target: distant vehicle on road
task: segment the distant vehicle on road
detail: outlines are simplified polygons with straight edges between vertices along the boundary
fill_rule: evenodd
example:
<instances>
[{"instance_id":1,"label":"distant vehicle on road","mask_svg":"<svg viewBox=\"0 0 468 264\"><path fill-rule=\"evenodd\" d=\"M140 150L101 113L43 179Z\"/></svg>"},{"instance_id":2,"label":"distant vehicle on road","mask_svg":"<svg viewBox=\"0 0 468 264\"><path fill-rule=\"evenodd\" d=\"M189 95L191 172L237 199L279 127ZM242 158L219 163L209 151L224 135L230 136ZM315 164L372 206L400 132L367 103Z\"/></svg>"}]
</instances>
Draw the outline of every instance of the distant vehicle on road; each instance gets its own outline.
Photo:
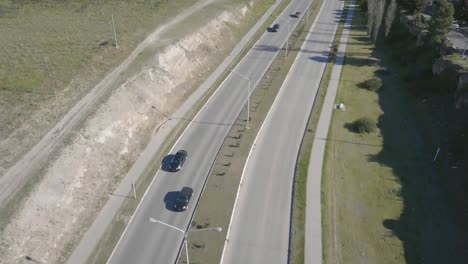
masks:
<instances>
[{"instance_id":1,"label":"distant vehicle on road","mask_svg":"<svg viewBox=\"0 0 468 264\"><path fill-rule=\"evenodd\" d=\"M268 28L268 32L277 32L279 30L280 26L281 25L277 23L275 24L271 27Z\"/></svg>"},{"instance_id":2,"label":"distant vehicle on road","mask_svg":"<svg viewBox=\"0 0 468 264\"><path fill-rule=\"evenodd\" d=\"M183 187L181 191L179 193L175 201L174 206L174 210L181 212L186 210L191 198L193 195L193 189L189 187Z\"/></svg>"},{"instance_id":3,"label":"distant vehicle on road","mask_svg":"<svg viewBox=\"0 0 468 264\"><path fill-rule=\"evenodd\" d=\"M460 27L457 21L453 21L452 24L452 29L454 30L458 30Z\"/></svg>"},{"instance_id":4,"label":"distant vehicle on road","mask_svg":"<svg viewBox=\"0 0 468 264\"><path fill-rule=\"evenodd\" d=\"M298 15L302 13L298 11L296 12L295 13L290 15L290 17L297 18L300 16Z\"/></svg>"},{"instance_id":5,"label":"distant vehicle on road","mask_svg":"<svg viewBox=\"0 0 468 264\"><path fill-rule=\"evenodd\" d=\"M170 163L169 164L169 171L175 172L180 170L188 156L187 151L183 150L179 150L174 156Z\"/></svg>"}]
</instances>

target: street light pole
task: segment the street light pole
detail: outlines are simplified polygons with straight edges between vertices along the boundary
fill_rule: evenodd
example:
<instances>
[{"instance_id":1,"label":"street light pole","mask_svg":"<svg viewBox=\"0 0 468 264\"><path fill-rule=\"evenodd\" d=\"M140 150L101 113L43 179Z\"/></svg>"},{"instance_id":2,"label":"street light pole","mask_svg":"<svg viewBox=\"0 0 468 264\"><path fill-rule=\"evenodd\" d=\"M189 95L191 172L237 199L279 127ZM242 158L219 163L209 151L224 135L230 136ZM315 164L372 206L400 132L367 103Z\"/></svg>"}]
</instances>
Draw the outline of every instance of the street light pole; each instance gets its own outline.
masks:
<instances>
[{"instance_id":1,"label":"street light pole","mask_svg":"<svg viewBox=\"0 0 468 264\"><path fill-rule=\"evenodd\" d=\"M293 21L288 21L278 16L277 18L280 20L281 20L287 23L288 25L288 30L287 39L286 46L285 61L287 56L289 43L290 33L290 25L292 22Z\"/></svg>"},{"instance_id":2,"label":"street light pole","mask_svg":"<svg viewBox=\"0 0 468 264\"><path fill-rule=\"evenodd\" d=\"M116 47L117 48L118 48L118 44L116 35L116 31L115 26L113 14L111 16L112 18L112 22L114 35L114 39Z\"/></svg>"},{"instance_id":3,"label":"street light pole","mask_svg":"<svg viewBox=\"0 0 468 264\"><path fill-rule=\"evenodd\" d=\"M288 34L286 46L285 61L287 56L289 44L290 30L290 23L288 23Z\"/></svg>"},{"instance_id":4,"label":"street light pole","mask_svg":"<svg viewBox=\"0 0 468 264\"><path fill-rule=\"evenodd\" d=\"M248 77L233 70L231 70L231 72L236 74L242 77L248 81L248 87L247 104L247 117L246 128L248 129L250 128L249 124L250 120L250 103L251 85L251 79Z\"/></svg>"},{"instance_id":5,"label":"street light pole","mask_svg":"<svg viewBox=\"0 0 468 264\"><path fill-rule=\"evenodd\" d=\"M188 234L186 233L185 232L184 239L185 246L186 252L186 256L187 264L190 264L188 250L188 236L187 238Z\"/></svg>"}]
</instances>

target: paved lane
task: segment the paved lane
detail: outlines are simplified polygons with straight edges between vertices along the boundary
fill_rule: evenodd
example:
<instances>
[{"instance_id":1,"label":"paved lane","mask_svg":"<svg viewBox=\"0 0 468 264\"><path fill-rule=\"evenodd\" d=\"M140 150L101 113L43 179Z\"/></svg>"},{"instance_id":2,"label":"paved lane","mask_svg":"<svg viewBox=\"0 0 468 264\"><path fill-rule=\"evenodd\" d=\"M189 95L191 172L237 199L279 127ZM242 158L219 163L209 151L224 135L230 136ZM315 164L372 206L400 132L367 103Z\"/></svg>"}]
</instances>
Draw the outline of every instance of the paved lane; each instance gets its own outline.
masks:
<instances>
[{"instance_id":1,"label":"paved lane","mask_svg":"<svg viewBox=\"0 0 468 264\"><path fill-rule=\"evenodd\" d=\"M326 0L299 53L286 79L258 136L251 152L243 174L243 179L231 225L223 256L223 264L234 263L287 263L288 255L292 184L296 161L301 141L326 63L329 50L337 28L344 2L340 0Z\"/></svg>"}]
</instances>

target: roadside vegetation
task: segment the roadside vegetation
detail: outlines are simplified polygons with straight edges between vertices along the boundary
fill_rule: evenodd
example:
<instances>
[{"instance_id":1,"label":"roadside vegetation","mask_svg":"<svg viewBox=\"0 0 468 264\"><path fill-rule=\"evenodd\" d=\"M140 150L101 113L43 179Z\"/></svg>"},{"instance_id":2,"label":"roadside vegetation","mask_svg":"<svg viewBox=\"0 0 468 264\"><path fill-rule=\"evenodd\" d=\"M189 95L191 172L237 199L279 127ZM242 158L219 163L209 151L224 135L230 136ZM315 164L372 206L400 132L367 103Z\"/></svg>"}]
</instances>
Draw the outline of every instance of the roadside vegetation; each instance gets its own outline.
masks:
<instances>
[{"instance_id":1,"label":"roadside vegetation","mask_svg":"<svg viewBox=\"0 0 468 264\"><path fill-rule=\"evenodd\" d=\"M143 38L159 24L176 15L178 10L191 4L184 1L151 0L147 1L127 1L123 0L115 1L47 1L0 1L0 33L2 37L0 41L3 51L0 56L0 87L5 90L12 91L49 94L53 93L46 67L47 62L57 89L62 90L67 86L72 78L83 70L91 72L96 71L103 74L117 63L123 60ZM112 17L113 15L117 36L117 44L114 38Z\"/></svg>"},{"instance_id":2,"label":"roadside vegetation","mask_svg":"<svg viewBox=\"0 0 468 264\"><path fill-rule=\"evenodd\" d=\"M464 91L459 79L461 73L447 68L439 73L433 73L433 64L440 56L441 46L440 35L447 33L447 23L441 23L438 29L430 32L428 41L420 42L396 16L387 32L385 23L376 25L375 20L384 19L388 14L376 12L377 1L361 2L365 7L356 11L336 102L346 104L346 111L334 111L324 165L323 190L329 194L324 196L323 216L324 258L325 263L466 263L468 259L467 224L467 185L466 168L468 139L464 136L468 130L466 104L455 104L464 100ZM347 124L364 116L377 121L377 126L374 132L359 134L347 129ZM362 84L371 79L380 79L383 85L376 92L362 89ZM444 18L446 22L451 9L442 3Z\"/></svg>"}]
</instances>

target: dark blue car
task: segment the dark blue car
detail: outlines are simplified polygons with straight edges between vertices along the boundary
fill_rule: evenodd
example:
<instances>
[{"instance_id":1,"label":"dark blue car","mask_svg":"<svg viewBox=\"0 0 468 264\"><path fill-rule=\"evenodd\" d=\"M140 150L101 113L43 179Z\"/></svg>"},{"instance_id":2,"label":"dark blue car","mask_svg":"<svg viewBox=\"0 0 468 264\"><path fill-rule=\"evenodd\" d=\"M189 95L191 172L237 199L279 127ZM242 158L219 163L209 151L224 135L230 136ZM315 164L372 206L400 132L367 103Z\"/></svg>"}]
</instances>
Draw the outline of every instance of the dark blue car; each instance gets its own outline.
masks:
<instances>
[{"instance_id":1,"label":"dark blue car","mask_svg":"<svg viewBox=\"0 0 468 264\"><path fill-rule=\"evenodd\" d=\"M170 163L169 164L169 171L175 172L180 170L188 156L187 151L183 150L179 150L174 156Z\"/></svg>"}]
</instances>

